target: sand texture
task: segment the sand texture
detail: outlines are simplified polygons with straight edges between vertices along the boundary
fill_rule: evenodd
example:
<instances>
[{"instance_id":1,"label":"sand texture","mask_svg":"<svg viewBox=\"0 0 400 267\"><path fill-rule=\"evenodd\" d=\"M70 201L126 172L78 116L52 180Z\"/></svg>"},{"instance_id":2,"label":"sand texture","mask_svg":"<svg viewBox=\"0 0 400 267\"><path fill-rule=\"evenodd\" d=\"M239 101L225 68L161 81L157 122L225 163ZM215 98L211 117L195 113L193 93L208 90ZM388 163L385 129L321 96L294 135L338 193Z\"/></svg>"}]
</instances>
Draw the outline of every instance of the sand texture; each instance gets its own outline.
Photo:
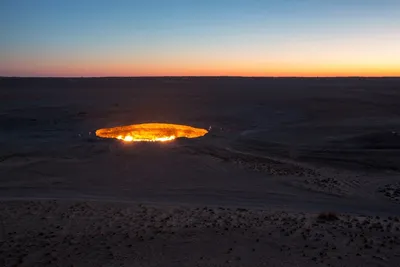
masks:
<instances>
[{"instance_id":1,"label":"sand texture","mask_svg":"<svg viewBox=\"0 0 400 267\"><path fill-rule=\"evenodd\" d=\"M332 218L319 218L317 214L291 213L217 207L181 207L165 206L159 207L121 203L116 203L45 201L15 201L1 203L2 217L2 241L0 249L5 266L209 266L396 266L400 260L400 224L399 217L385 217L338 215Z\"/></svg>"}]
</instances>

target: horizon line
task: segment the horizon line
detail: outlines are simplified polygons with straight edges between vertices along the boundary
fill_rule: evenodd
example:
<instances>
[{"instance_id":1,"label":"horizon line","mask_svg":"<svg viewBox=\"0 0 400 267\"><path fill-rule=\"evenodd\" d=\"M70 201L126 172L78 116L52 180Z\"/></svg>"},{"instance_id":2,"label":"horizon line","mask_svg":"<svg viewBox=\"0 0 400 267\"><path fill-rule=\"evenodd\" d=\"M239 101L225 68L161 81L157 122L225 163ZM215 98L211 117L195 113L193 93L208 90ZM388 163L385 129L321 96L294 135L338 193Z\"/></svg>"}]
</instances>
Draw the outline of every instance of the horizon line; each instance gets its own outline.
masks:
<instances>
[{"instance_id":1,"label":"horizon line","mask_svg":"<svg viewBox=\"0 0 400 267\"><path fill-rule=\"evenodd\" d=\"M133 76L1 76L0 74L0 79L7 78L49 78L58 79L56 78L65 79L79 79L102 78L400 78L400 76L364 76L360 75L360 76L356 75L350 76L250 76L242 75L244 76L238 75L157 75L151 76L153 75Z\"/></svg>"}]
</instances>

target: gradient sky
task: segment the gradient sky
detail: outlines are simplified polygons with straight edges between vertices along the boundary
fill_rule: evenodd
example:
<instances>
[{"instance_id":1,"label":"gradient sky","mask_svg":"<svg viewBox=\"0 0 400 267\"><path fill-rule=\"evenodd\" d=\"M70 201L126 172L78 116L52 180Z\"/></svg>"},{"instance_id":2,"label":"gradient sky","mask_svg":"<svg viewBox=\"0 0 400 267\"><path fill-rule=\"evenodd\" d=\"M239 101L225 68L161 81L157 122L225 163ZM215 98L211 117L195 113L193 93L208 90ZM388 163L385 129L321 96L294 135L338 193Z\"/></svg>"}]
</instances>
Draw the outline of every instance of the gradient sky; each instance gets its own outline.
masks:
<instances>
[{"instance_id":1,"label":"gradient sky","mask_svg":"<svg viewBox=\"0 0 400 267\"><path fill-rule=\"evenodd\" d=\"M0 76L120 76L215 75L260 76L400 76L400 0L158 0L125 1L79 0L0 0Z\"/></svg>"}]
</instances>

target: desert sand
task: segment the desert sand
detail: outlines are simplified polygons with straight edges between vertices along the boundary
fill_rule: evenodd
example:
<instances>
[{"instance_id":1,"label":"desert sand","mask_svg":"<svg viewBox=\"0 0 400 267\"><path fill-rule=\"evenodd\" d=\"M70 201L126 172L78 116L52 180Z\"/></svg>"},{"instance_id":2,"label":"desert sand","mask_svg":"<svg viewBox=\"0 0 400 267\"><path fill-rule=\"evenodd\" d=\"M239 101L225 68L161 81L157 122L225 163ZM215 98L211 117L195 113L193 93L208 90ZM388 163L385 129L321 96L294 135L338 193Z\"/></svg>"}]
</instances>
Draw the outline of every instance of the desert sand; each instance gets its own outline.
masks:
<instances>
[{"instance_id":1,"label":"desert sand","mask_svg":"<svg viewBox=\"0 0 400 267\"><path fill-rule=\"evenodd\" d=\"M0 185L1 227L0 259L3 266L350 266L397 266L400 261L400 104L400 78L321 78L317 79L281 78L161 78L36 79L0 78ZM210 130L206 136L195 139L179 139L166 143L125 143L119 140L101 139L94 135L95 129L147 122L159 122L183 124Z\"/></svg>"}]
</instances>

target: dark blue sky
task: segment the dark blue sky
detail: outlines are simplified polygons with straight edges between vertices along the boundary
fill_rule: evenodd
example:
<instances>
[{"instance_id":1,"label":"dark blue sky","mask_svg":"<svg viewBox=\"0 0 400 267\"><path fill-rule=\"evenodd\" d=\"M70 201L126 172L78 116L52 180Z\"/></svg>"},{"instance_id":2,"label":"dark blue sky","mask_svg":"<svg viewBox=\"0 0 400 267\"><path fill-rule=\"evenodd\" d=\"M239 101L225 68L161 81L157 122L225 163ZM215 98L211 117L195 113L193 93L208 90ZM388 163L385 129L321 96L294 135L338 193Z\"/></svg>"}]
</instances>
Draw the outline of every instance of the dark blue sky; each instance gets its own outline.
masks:
<instances>
[{"instance_id":1,"label":"dark blue sky","mask_svg":"<svg viewBox=\"0 0 400 267\"><path fill-rule=\"evenodd\" d=\"M244 0L205 0L193 1L187 0L97 1L1 0L0 5L0 75L81 76L126 75L284 75L312 76L317 75L383 75L400 75L400 1L394 0Z\"/></svg>"}]
</instances>

